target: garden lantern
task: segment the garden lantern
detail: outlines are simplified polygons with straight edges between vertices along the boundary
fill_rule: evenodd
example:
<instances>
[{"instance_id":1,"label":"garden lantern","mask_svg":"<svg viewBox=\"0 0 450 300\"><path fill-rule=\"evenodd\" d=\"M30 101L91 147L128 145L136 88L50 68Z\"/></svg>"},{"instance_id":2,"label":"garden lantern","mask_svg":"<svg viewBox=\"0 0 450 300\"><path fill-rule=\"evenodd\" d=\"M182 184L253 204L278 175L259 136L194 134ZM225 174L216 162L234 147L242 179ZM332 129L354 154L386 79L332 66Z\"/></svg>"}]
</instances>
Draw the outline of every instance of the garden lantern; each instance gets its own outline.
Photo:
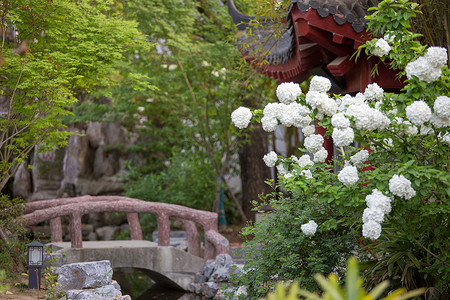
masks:
<instances>
[{"instance_id":1,"label":"garden lantern","mask_svg":"<svg viewBox=\"0 0 450 300\"><path fill-rule=\"evenodd\" d=\"M43 266L43 262L44 244L37 242L32 242L26 245L28 247L27 254L27 264L29 271L29 289L40 289L40 284L41 270Z\"/></svg>"}]
</instances>

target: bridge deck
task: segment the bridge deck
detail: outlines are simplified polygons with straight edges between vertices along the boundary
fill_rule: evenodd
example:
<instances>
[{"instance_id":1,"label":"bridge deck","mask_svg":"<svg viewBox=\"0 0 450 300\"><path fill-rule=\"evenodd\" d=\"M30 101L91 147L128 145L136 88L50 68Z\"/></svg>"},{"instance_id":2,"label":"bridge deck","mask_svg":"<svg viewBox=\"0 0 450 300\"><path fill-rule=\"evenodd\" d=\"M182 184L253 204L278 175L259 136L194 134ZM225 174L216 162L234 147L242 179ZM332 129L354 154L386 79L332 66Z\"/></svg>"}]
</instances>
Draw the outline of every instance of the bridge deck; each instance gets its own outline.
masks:
<instances>
[{"instance_id":1,"label":"bridge deck","mask_svg":"<svg viewBox=\"0 0 450 300\"><path fill-rule=\"evenodd\" d=\"M141 270L159 284L186 290L188 289L190 283L194 282L195 273L200 271L204 265L205 260L197 256L192 255L184 251L168 246L160 246L156 243L143 240L122 240L118 241L89 241L83 242L84 248L71 248L71 242L58 242L49 244L53 250L64 253L67 263L72 263L93 261L108 260L110 261L112 268L135 268Z\"/></svg>"}]
</instances>

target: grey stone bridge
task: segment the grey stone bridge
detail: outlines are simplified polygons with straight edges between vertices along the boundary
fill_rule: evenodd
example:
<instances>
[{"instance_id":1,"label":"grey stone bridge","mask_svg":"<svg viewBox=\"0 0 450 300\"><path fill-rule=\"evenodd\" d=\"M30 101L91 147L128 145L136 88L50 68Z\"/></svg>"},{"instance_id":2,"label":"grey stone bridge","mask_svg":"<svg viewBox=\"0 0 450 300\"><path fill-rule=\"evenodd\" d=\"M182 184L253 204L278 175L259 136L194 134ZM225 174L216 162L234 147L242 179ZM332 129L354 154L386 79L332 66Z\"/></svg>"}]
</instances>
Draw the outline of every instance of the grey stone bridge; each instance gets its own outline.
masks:
<instances>
[{"instance_id":1,"label":"grey stone bridge","mask_svg":"<svg viewBox=\"0 0 450 300\"><path fill-rule=\"evenodd\" d=\"M83 196L72 198L65 198L32 202L27 203L23 217L19 220L23 225L28 226L50 220L53 250L65 253L67 263L109 260L113 268L133 268L141 270L159 284L187 290L196 273L200 271L206 259L212 259L221 254L230 254L229 241L218 232L216 213L198 210L171 204L150 202L119 196ZM126 213L130 229L131 240L123 241L106 241L90 242L82 241L81 218L84 214L95 212L119 212ZM138 213L148 213L156 215L158 228L158 244L142 240L142 232L139 221ZM187 252L169 246L170 242L170 219L182 221L188 236L188 248ZM61 220L65 216L69 217L69 224L70 242L63 242ZM204 233L204 247L202 246L197 227L201 228Z\"/></svg>"},{"instance_id":2,"label":"grey stone bridge","mask_svg":"<svg viewBox=\"0 0 450 300\"><path fill-rule=\"evenodd\" d=\"M113 269L128 268L138 269L160 285L177 289L188 290L190 283L194 283L195 273L200 272L205 263L204 259L190 254L186 252L173 247L158 246L157 243L141 240L123 240L119 241L89 241L83 243L83 248L71 248L70 242L57 242L49 243L53 251L62 253L65 257L66 263L70 263L109 260Z\"/></svg>"}]
</instances>

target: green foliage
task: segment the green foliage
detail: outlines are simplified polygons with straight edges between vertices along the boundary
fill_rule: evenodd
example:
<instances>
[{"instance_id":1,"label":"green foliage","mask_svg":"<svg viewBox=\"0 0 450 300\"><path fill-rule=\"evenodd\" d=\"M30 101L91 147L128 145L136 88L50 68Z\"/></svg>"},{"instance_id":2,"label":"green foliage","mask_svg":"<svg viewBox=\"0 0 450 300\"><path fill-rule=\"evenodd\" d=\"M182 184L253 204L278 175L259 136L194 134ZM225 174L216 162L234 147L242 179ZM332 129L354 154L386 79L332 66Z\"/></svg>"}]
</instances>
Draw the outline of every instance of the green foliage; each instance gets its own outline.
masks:
<instances>
[{"instance_id":1,"label":"green foliage","mask_svg":"<svg viewBox=\"0 0 450 300\"><path fill-rule=\"evenodd\" d=\"M19 198L11 199L5 195L0 195L0 233L10 233L9 237L15 237L7 239L8 243L3 237L0 240L0 269L4 270L8 276L17 276L26 264L26 257L22 254L26 252L25 243L18 238L23 236L25 232L25 228L15 222L15 219L22 215L25 201Z\"/></svg>"},{"instance_id":2,"label":"green foliage","mask_svg":"<svg viewBox=\"0 0 450 300\"><path fill-rule=\"evenodd\" d=\"M286 197L282 195L272 194L260 206L270 205L276 209L266 216L263 220L243 229L243 235L254 236L252 240L245 242L246 256L249 260L245 265L245 274L241 276L234 276L233 283L237 286L248 286L248 298L253 299L264 296L279 281L294 280L306 288L316 290L317 286L313 278L314 273L330 273L334 271L341 272L344 266L340 264L356 247L354 238L349 230L341 225L344 219L350 216L350 212L341 214L335 210L335 205L331 204L317 205L317 200L298 195ZM313 219L318 223L328 223L330 228L319 229L319 232L312 236L307 236L301 232L301 225Z\"/></svg>"},{"instance_id":3,"label":"green foliage","mask_svg":"<svg viewBox=\"0 0 450 300\"><path fill-rule=\"evenodd\" d=\"M126 178L131 181L125 186L128 194L138 198L182 204L203 209L212 207L216 194L218 178L233 172L238 162L233 156L237 151L237 133L229 118L230 113L243 102L264 103L269 97L266 87L270 87L273 82L258 75L247 65L243 65L241 56L232 41L235 35L235 27L225 7L216 1L160 1L133 0L125 3L123 9L125 18L138 21L138 27L157 47L148 51L138 51L128 53L128 62L118 65L116 76L123 79L122 84L102 92L114 98L113 109L97 104L91 105L90 116L103 120L118 120L137 136L137 144L126 149L144 159L139 162L133 161L130 167L132 174ZM132 89L126 82L129 73L144 74L157 89ZM80 105L77 111L82 119L88 105ZM180 155L179 149L184 149L192 155ZM183 180L182 174L188 175ZM189 165L193 170L187 170Z\"/></svg>"},{"instance_id":4,"label":"green foliage","mask_svg":"<svg viewBox=\"0 0 450 300\"><path fill-rule=\"evenodd\" d=\"M270 276L282 274L298 261L306 260L321 243L327 250L328 234L334 233L337 241L348 236L350 241L346 246L357 245L355 251L364 271L366 289L375 288L386 279L392 279L389 289L426 287L426 299L443 299L449 294L448 280L450 273L448 218L450 211L448 200L450 182L449 167L448 119L436 123L438 112L434 104L438 96L449 97L450 77L448 66L444 65L437 70L439 77L432 82L424 82L413 76L405 82L405 87L400 94L383 93L382 97L375 99L366 95L364 99L365 109L373 109L387 117L386 126L375 129L356 123L362 116L372 119L355 110L340 107L339 111L349 120L355 143L338 149L340 153L336 155L332 167L324 162L315 162L313 166L299 167L298 159L278 157L277 165L280 174L278 182L286 195L278 196L279 202L268 202L276 209L263 224L247 228L244 233L250 232L255 234L254 243L260 243L262 255L250 259L248 274L238 279L237 283L247 285L251 295L263 296L268 290ZM369 29L378 36L391 35L389 54L384 56L391 66L403 75L406 65L424 54L427 48L418 41L420 35L410 32L410 18L419 13L412 1L382 1L370 18ZM381 234L370 234L367 229L373 229L362 222L363 211L368 207L367 198L375 189L390 200L389 212L377 212L384 220L377 222L372 219L372 224L380 225ZM327 130L328 137L335 129L330 116L320 113L317 106L313 107L304 96L299 96L298 103L311 109L310 117ZM411 184L414 194L409 197L399 195L388 183L396 175L403 175ZM421 124L405 112L407 107L416 113L410 105L420 99L428 106L430 117ZM338 174L347 164L357 168L357 181L353 184L340 180ZM310 236L300 233L298 227L314 219L318 225L317 234ZM291 260L292 255L310 239L322 239L315 241L312 250L300 254L297 260ZM368 150L368 158L364 165L359 165L350 158L362 149ZM370 55L374 50L377 39L373 39L359 49ZM305 268L304 272L320 265L321 258L330 256L327 251L321 251L319 258ZM338 106L349 100L349 96L333 95L334 100ZM281 276L280 280L295 280L305 284L293 271L289 276ZM338 267L338 262L328 258L329 268ZM266 245L271 245L272 256L267 255ZM308 154L308 149L300 147L300 154ZM311 173L310 177L301 173L307 168ZM291 215L299 215L299 223L292 219ZM446 58L443 54L437 59L444 63ZM262 111L256 111L256 118L260 117ZM318 211L327 212L323 216ZM350 99L355 100L362 94ZM334 280L331 285L337 286ZM285 172L280 172L282 166Z\"/></svg>"},{"instance_id":5,"label":"green foliage","mask_svg":"<svg viewBox=\"0 0 450 300\"><path fill-rule=\"evenodd\" d=\"M328 277L328 281L322 274L316 274L314 277L317 282L323 291L321 296L316 293L312 293L298 287L298 283L292 284L286 298L285 286L279 282L276 287L276 292L269 293L267 297L268 300L289 300L304 299L298 296L302 296L305 299L310 299L349 300L363 300L378 299L389 284L386 280L375 287L368 293L366 291L362 286L363 280L359 277L358 270L358 264L356 259L353 257L348 260L346 275L345 286L346 287L340 286L337 274L331 273ZM423 294L426 289L419 289L408 292L404 289L398 289L382 299L387 300L394 300L409 299Z\"/></svg>"},{"instance_id":6,"label":"green foliage","mask_svg":"<svg viewBox=\"0 0 450 300\"><path fill-rule=\"evenodd\" d=\"M65 130L61 118L70 114L68 108L76 102L75 94L81 90L90 91L99 86L107 86L113 84L110 75L113 71L115 62L121 59L126 48L146 44L144 38L138 31L134 22L124 21L111 10L112 1L106 0L87 1L47 0L15 0L4 2L0 6L1 32L8 32L13 36L12 41L6 39L7 34L2 34L0 57L0 80L2 103L0 110L0 156L1 160L0 169L1 176L0 189L4 186L9 178L38 144L41 152L61 147L69 135Z\"/></svg>"},{"instance_id":7,"label":"green foliage","mask_svg":"<svg viewBox=\"0 0 450 300\"><path fill-rule=\"evenodd\" d=\"M216 174L208 162L208 158L201 152L180 151L175 153L171 158L166 169L161 172L146 175L140 178L135 176L142 174L133 167L128 175L129 184L128 185L126 195L130 197L153 202L161 202L181 205L199 209L207 209L212 205L211 201L214 197L214 189L216 178Z\"/></svg>"},{"instance_id":8,"label":"green foliage","mask_svg":"<svg viewBox=\"0 0 450 300\"><path fill-rule=\"evenodd\" d=\"M7 277L6 278L6 274L5 270L1 269L0 270L0 294L4 293L11 287L5 281Z\"/></svg>"}]
</instances>

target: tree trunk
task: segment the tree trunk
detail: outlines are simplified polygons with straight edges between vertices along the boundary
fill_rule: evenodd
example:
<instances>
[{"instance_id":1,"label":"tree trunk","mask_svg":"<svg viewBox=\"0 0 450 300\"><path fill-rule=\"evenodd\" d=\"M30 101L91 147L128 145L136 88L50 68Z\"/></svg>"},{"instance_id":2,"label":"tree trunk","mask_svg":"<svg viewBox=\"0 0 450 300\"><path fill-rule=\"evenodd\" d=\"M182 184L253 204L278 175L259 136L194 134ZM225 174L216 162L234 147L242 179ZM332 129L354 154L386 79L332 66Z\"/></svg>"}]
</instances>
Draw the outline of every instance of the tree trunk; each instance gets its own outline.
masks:
<instances>
[{"instance_id":1,"label":"tree trunk","mask_svg":"<svg viewBox=\"0 0 450 300\"><path fill-rule=\"evenodd\" d=\"M250 136L243 145L239 148L239 157L241 170L242 190L242 206L248 220L255 221L255 213L251 202L255 200L261 202L259 195L268 193L272 190L264 181L270 178L270 169L265 164L262 158L268 151L268 134L263 130L259 124L253 124L248 131Z\"/></svg>"}]
</instances>

